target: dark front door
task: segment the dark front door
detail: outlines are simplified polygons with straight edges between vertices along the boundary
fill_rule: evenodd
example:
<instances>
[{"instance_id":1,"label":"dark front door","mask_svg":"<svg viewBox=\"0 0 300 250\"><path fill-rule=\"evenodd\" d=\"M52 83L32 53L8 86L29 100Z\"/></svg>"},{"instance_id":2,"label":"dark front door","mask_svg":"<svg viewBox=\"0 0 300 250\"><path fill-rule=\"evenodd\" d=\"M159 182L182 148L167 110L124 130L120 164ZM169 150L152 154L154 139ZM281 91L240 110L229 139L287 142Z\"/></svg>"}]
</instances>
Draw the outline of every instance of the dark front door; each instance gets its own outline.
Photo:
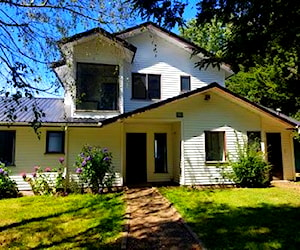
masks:
<instances>
[{"instance_id":1,"label":"dark front door","mask_svg":"<svg viewBox=\"0 0 300 250\"><path fill-rule=\"evenodd\" d=\"M268 133L266 134L267 140L268 160L269 162L272 166L272 173L273 179L283 179L283 171L282 158L281 141L281 137L280 133Z\"/></svg>"},{"instance_id":2,"label":"dark front door","mask_svg":"<svg viewBox=\"0 0 300 250\"><path fill-rule=\"evenodd\" d=\"M147 175L146 171L147 167L146 160L146 133L127 133L126 138L126 183L129 184L134 184L145 183L147 180Z\"/></svg>"},{"instance_id":3,"label":"dark front door","mask_svg":"<svg viewBox=\"0 0 300 250\"><path fill-rule=\"evenodd\" d=\"M300 142L296 139L294 139L294 153L295 159L296 173L300 173Z\"/></svg>"}]
</instances>

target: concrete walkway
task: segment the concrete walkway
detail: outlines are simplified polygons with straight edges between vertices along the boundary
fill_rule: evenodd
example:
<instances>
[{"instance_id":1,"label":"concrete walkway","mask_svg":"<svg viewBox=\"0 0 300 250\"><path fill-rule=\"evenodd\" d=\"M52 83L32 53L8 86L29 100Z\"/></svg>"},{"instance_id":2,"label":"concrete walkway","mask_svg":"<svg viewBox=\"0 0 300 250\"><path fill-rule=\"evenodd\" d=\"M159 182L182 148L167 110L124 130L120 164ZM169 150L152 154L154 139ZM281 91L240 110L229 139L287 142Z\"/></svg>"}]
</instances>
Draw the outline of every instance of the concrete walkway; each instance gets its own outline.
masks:
<instances>
[{"instance_id":1,"label":"concrete walkway","mask_svg":"<svg viewBox=\"0 0 300 250\"><path fill-rule=\"evenodd\" d=\"M126 190L127 213L129 217L127 241L123 246L124 249L169 249L174 250L185 249L183 250L193 249L197 250L204 249L197 237L184 222L174 207L159 193L157 189L152 187L153 188L134 188Z\"/></svg>"}]
</instances>

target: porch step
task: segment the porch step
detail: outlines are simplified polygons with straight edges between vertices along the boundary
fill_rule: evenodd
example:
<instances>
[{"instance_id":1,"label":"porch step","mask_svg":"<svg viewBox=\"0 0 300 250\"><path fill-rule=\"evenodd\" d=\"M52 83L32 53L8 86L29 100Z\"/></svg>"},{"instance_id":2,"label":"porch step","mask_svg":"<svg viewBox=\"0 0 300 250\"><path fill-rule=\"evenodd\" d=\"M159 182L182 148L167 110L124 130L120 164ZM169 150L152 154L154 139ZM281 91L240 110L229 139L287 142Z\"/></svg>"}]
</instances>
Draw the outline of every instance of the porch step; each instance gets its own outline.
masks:
<instances>
[{"instance_id":1,"label":"porch step","mask_svg":"<svg viewBox=\"0 0 300 250\"><path fill-rule=\"evenodd\" d=\"M18 186L19 191L30 191L32 190L30 184L28 182L24 181L23 177L21 176L11 176L9 177L17 183L17 188Z\"/></svg>"}]
</instances>

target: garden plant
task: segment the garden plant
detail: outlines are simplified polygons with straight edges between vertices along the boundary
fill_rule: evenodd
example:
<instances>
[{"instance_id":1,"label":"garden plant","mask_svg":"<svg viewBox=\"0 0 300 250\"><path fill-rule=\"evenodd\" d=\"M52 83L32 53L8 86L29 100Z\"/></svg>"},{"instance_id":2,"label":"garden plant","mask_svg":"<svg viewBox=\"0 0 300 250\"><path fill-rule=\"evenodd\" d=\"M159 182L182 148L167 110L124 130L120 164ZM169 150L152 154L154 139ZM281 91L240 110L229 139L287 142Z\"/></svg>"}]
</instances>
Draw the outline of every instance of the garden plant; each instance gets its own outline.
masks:
<instances>
[{"instance_id":1,"label":"garden plant","mask_svg":"<svg viewBox=\"0 0 300 250\"><path fill-rule=\"evenodd\" d=\"M17 197L19 192L17 186L16 182L9 177L9 171L8 169L4 164L0 162L0 199L5 198L10 198Z\"/></svg>"}]
</instances>

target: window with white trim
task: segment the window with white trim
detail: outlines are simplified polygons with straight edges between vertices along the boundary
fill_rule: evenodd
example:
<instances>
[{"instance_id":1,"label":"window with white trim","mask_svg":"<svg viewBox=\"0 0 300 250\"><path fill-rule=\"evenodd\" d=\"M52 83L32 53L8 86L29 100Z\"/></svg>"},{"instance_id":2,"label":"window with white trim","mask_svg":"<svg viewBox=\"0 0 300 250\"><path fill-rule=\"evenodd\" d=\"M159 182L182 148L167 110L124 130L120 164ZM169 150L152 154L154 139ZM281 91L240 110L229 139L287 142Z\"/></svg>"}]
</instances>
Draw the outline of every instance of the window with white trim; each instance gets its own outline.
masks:
<instances>
[{"instance_id":1,"label":"window with white trim","mask_svg":"<svg viewBox=\"0 0 300 250\"><path fill-rule=\"evenodd\" d=\"M221 131L205 131L205 145L206 161L225 161L225 132Z\"/></svg>"},{"instance_id":2,"label":"window with white trim","mask_svg":"<svg viewBox=\"0 0 300 250\"><path fill-rule=\"evenodd\" d=\"M180 79L181 92L186 92L191 90L190 77L191 76L181 76Z\"/></svg>"},{"instance_id":3,"label":"window with white trim","mask_svg":"<svg viewBox=\"0 0 300 250\"><path fill-rule=\"evenodd\" d=\"M47 131L46 138L46 153L64 153L64 141L65 135L63 131Z\"/></svg>"},{"instance_id":4,"label":"window with white trim","mask_svg":"<svg viewBox=\"0 0 300 250\"><path fill-rule=\"evenodd\" d=\"M148 74L132 73L132 98L135 99L160 99L161 97L161 75L153 74Z\"/></svg>"}]
</instances>

